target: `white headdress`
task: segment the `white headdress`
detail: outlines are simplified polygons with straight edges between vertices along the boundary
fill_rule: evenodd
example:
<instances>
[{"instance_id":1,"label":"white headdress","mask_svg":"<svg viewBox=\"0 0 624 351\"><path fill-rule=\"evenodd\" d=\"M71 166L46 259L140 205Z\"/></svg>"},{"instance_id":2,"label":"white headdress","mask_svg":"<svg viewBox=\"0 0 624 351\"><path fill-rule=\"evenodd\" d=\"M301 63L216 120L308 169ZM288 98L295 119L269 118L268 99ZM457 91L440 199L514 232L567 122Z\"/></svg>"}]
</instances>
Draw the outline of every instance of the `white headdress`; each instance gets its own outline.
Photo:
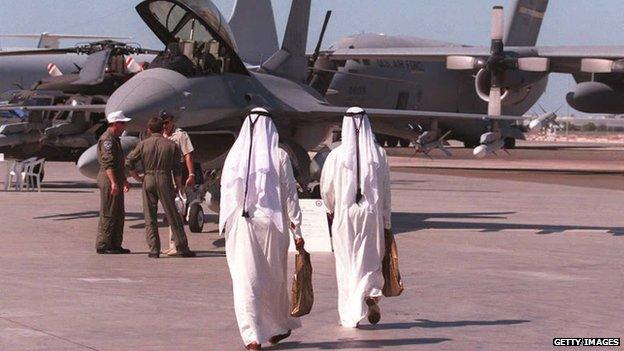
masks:
<instances>
[{"instance_id":1,"label":"white headdress","mask_svg":"<svg viewBox=\"0 0 624 351\"><path fill-rule=\"evenodd\" d=\"M365 204L363 203L376 204L379 198L378 191L378 181L377 181L380 156L368 117L363 109L356 107L351 107L347 112L343 119L342 128L342 160L343 166L347 169L348 177L347 193L343 198L346 203L342 204L347 207L354 203Z\"/></svg>"},{"instance_id":2,"label":"white headdress","mask_svg":"<svg viewBox=\"0 0 624 351\"><path fill-rule=\"evenodd\" d=\"M221 181L221 191L219 229L222 234L226 222L235 216L248 216L258 210L270 218L279 230L283 231L283 217L280 199L279 164L278 153L279 135L268 111L262 108L254 108L246 118L239 135L229 153L224 164Z\"/></svg>"}]
</instances>

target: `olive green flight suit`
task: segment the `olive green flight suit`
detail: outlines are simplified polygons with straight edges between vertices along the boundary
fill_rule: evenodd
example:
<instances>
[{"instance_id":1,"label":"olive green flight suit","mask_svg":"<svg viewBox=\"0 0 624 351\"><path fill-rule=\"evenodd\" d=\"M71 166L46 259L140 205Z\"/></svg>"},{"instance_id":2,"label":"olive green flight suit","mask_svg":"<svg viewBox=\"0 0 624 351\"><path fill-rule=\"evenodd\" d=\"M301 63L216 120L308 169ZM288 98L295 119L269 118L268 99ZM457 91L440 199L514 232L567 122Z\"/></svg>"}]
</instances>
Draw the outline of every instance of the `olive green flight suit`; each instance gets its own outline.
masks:
<instances>
[{"instance_id":1,"label":"olive green flight suit","mask_svg":"<svg viewBox=\"0 0 624 351\"><path fill-rule=\"evenodd\" d=\"M183 253L189 251L187 238L183 226L183 220L175 207L175 191L172 180L172 174L179 177L181 173L181 166L180 162L181 154L180 148L172 141L165 138L160 133L153 133L151 136L141 141L132 152L128 155L126 164L130 170L135 170L138 162L142 162L145 173L142 188L144 213L146 229L146 239L151 253L160 253L161 246L157 223L157 217L158 201L160 201L172 231L172 238L178 252Z\"/></svg>"},{"instance_id":2,"label":"olive green flight suit","mask_svg":"<svg viewBox=\"0 0 624 351\"><path fill-rule=\"evenodd\" d=\"M124 156L119 137L116 136L107 129L99 138L97 151L100 168L97 178L97 183L100 190L100 195L101 203L99 217L98 232L96 242L96 250L109 250L118 249L122 247L125 214L123 189L126 179L124 171ZM118 193L114 197L111 193L111 183L106 173L109 169L113 170L114 176L118 185Z\"/></svg>"}]
</instances>

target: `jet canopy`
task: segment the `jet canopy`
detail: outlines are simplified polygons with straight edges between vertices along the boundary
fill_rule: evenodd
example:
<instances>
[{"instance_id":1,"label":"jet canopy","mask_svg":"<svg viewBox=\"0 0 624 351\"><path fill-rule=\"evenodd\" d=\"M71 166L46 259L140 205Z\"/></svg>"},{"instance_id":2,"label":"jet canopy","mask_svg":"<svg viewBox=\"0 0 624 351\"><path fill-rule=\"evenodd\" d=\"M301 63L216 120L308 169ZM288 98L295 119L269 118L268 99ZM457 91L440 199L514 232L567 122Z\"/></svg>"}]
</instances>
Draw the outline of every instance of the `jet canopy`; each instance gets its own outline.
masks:
<instances>
[{"instance_id":1,"label":"jet canopy","mask_svg":"<svg viewBox=\"0 0 624 351\"><path fill-rule=\"evenodd\" d=\"M136 8L140 16L154 33L167 47L166 51L161 56L168 56L164 66L158 58L154 61L158 66L175 70L187 76L193 76L222 73L226 72L247 73L244 65L237 54L237 48L233 33L218 9L210 0L147 0L140 3ZM166 67L166 63L176 62L176 67Z\"/></svg>"}]
</instances>

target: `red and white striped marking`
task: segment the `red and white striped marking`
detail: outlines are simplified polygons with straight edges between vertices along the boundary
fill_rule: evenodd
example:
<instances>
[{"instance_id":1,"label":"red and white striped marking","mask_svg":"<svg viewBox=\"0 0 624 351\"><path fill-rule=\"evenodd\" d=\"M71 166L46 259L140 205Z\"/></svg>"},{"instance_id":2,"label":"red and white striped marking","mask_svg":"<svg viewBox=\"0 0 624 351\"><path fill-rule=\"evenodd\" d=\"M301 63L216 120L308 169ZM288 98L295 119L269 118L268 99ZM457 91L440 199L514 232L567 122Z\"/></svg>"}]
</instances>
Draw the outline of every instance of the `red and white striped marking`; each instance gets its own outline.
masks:
<instances>
[{"instance_id":1,"label":"red and white striped marking","mask_svg":"<svg viewBox=\"0 0 624 351\"><path fill-rule=\"evenodd\" d=\"M57 66L53 63L49 63L47 67L48 72L51 77L53 77L62 76L63 74Z\"/></svg>"},{"instance_id":2,"label":"red and white striped marking","mask_svg":"<svg viewBox=\"0 0 624 351\"><path fill-rule=\"evenodd\" d=\"M143 69L143 67L137 63L135 59L133 57L129 56L126 59L125 63L127 68L130 73L137 73L142 71Z\"/></svg>"}]
</instances>

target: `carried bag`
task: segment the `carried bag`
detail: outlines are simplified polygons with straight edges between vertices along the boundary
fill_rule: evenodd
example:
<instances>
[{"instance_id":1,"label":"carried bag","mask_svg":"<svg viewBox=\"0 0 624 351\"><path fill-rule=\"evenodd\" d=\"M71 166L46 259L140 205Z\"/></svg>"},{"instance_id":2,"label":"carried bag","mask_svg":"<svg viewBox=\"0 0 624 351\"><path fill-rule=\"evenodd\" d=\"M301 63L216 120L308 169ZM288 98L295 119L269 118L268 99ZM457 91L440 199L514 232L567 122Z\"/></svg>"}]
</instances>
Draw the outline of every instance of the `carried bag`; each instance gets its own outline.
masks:
<instances>
[{"instance_id":1,"label":"carried bag","mask_svg":"<svg viewBox=\"0 0 624 351\"><path fill-rule=\"evenodd\" d=\"M384 230L385 242L385 254L382 263L382 269L384 280L384 285L382 290L383 296L390 297L398 296L403 292L404 288L398 266L398 252L394 236L391 230Z\"/></svg>"},{"instance_id":2,"label":"carried bag","mask_svg":"<svg viewBox=\"0 0 624 351\"><path fill-rule=\"evenodd\" d=\"M297 253L295 259L295 272L293 278L292 289L292 305L290 315L294 317L300 317L310 313L314 302L314 298L312 282L312 267L309 253L303 249Z\"/></svg>"}]
</instances>

